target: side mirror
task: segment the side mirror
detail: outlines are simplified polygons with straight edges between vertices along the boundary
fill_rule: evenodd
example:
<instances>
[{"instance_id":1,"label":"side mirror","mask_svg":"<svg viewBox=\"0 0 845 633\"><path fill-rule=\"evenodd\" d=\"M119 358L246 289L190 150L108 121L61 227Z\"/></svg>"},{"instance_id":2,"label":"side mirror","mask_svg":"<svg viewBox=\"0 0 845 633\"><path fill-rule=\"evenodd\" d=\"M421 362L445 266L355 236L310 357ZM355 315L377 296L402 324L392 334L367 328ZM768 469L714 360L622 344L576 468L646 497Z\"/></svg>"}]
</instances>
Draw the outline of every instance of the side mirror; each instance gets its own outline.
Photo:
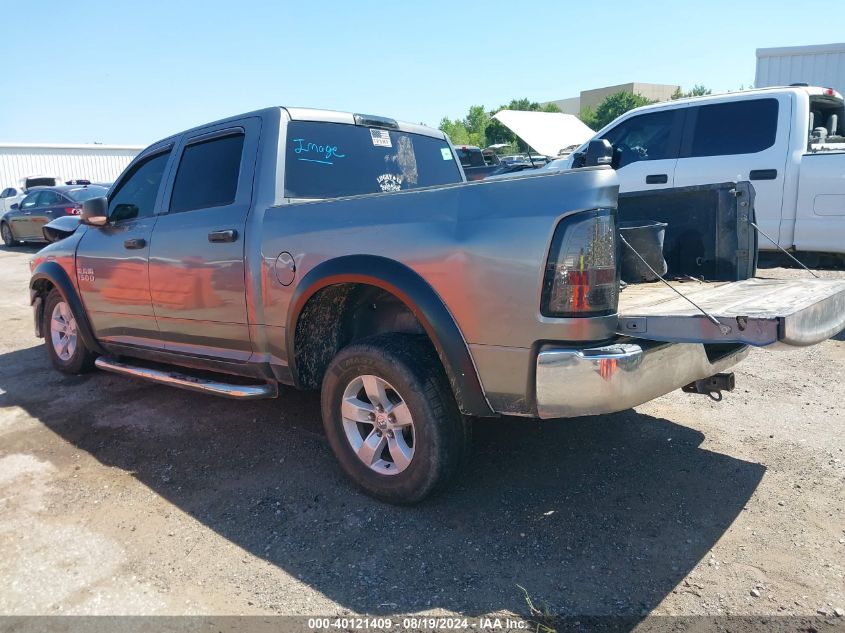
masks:
<instances>
[{"instance_id":1,"label":"side mirror","mask_svg":"<svg viewBox=\"0 0 845 633\"><path fill-rule=\"evenodd\" d=\"M584 162L586 166L611 165L614 152L610 142L605 139L594 139L589 142L585 154Z\"/></svg>"},{"instance_id":2,"label":"side mirror","mask_svg":"<svg viewBox=\"0 0 845 633\"><path fill-rule=\"evenodd\" d=\"M19 207L19 203L12 203L14 204L10 205L10 210L17 210Z\"/></svg>"},{"instance_id":3,"label":"side mirror","mask_svg":"<svg viewBox=\"0 0 845 633\"><path fill-rule=\"evenodd\" d=\"M104 196L87 200L83 202L80 220L83 224L96 227L103 226L108 222L108 200Z\"/></svg>"}]
</instances>

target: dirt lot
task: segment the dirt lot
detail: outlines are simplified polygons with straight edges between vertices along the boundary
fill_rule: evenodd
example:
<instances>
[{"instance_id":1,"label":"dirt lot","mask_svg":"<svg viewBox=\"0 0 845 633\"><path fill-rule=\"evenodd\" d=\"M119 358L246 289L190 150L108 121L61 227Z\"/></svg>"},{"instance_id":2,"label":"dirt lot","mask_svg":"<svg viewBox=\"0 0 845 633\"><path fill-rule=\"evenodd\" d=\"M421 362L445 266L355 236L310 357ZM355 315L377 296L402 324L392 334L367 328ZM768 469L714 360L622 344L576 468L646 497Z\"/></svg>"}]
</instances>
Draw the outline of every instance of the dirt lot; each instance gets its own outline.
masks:
<instances>
[{"instance_id":1,"label":"dirt lot","mask_svg":"<svg viewBox=\"0 0 845 633\"><path fill-rule=\"evenodd\" d=\"M464 613L527 612L520 584L536 602L559 614L829 614L845 605L845 336L795 353L756 351L736 370L738 389L719 402L676 392L641 407L610 416L540 423L510 418L476 425L476 452L456 487L415 509L385 506L358 493L341 475L322 437L317 395L285 391L279 400L244 404L142 383L102 373L70 378L51 370L41 341L34 338L27 292L29 249L0 249L0 305L5 322L0 338L0 614L324 614L456 611ZM806 275L796 270L766 270L763 275Z\"/></svg>"}]
</instances>

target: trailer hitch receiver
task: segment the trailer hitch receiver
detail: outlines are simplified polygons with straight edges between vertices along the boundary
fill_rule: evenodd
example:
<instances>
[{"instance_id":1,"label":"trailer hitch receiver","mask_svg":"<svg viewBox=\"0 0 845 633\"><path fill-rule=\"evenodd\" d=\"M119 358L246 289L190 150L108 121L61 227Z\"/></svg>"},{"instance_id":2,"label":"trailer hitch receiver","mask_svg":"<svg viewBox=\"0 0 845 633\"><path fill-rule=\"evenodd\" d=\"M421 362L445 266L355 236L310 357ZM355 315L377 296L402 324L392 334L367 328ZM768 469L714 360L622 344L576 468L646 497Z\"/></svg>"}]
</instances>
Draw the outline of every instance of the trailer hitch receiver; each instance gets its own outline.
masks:
<instances>
[{"instance_id":1,"label":"trailer hitch receiver","mask_svg":"<svg viewBox=\"0 0 845 633\"><path fill-rule=\"evenodd\" d=\"M682 390L687 393L694 393L705 394L715 401L722 401L722 391L732 391L735 387L735 374L731 372L729 373L719 373L704 379L694 381L683 387Z\"/></svg>"}]
</instances>

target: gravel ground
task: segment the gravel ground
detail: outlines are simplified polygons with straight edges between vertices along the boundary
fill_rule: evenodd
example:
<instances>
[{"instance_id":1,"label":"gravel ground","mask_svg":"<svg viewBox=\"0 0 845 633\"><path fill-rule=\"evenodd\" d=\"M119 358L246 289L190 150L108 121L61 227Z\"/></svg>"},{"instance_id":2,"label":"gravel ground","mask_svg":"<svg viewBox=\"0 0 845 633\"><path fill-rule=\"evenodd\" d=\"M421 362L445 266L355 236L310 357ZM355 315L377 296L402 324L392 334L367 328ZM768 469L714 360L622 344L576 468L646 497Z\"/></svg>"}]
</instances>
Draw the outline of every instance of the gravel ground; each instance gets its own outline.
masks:
<instances>
[{"instance_id":1,"label":"gravel ground","mask_svg":"<svg viewBox=\"0 0 845 633\"><path fill-rule=\"evenodd\" d=\"M721 402L676 392L629 411L602 417L542 422L505 419L476 424L475 454L455 487L414 509L388 506L361 495L342 477L322 436L317 394L284 391L279 400L241 403L161 387L103 373L68 378L51 369L41 341L34 338L27 292L29 249L0 249L0 308L7 324L0 333L0 579L0 614L318 614L446 612L527 614L522 585L535 603L557 614L820 615L835 620L845 605L845 336L795 352L754 351L736 370L738 388ZM770 269L761 275L803 277L803 271ZM825 277L845 277L844 271L822 271Z\"/></svg>"}]
</instances>

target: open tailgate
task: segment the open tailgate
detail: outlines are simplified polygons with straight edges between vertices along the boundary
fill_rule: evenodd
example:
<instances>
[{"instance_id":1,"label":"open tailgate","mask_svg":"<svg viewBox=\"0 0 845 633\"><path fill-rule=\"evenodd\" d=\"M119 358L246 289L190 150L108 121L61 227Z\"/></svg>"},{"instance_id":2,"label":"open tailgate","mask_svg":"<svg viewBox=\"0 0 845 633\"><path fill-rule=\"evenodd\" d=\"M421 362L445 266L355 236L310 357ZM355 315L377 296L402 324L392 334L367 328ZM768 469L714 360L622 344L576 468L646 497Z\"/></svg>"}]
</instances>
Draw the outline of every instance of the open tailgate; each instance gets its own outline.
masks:
<instances>
[{"instance_id":1,"label":"open tailgate","mask_svg":"<svg viewBox=\"0 0 845 633\"><path fill-rule=\"evenodd\" d=\"M845 327L845 279L814 279L786 280L753 278L735 282L670 282L673 286L718 320L723 328L718 327L690 303L664 284L656 283L630 285L621 292L619 306L618 333L655 341L708 343L742 343L764 347L778 342L789 346L806 346L815 344L834 336Z\"/></svg>"}]
</instances>

